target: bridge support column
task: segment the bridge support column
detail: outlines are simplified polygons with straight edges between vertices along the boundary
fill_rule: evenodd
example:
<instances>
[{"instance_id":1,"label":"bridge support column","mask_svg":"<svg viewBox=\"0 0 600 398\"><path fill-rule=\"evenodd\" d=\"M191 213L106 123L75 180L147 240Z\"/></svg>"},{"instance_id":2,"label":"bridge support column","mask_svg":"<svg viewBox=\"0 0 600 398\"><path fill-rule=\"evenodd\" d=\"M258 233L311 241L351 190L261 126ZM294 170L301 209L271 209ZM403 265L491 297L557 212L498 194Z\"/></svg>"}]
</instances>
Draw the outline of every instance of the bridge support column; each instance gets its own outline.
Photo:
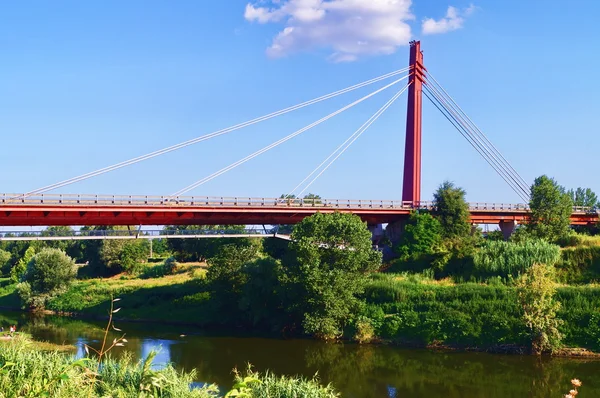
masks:
<instances>
[{"instance_id":1,"label":"bridge support column","mask_svg":"<svg viewBox=\"0 0 600 398\"><path fill-rule=\"evenodd\" d=\"M504 238L507 242L516 229L517 223L515 220L508 220L504 221L500 221L499 226Z\"/></svg>"},{"instance_id":2,"label":"bridge support column","mask_svg":"<svg viewBox=\"0 0 600 398\"><path fill-rule=\"evenodd\" d=\"M388 238L392 244L392 246L396 245L400 240L404 231L406 224L406 220L402 220L387 224L386 234Z\"/></svg>"},{"instance_id":3,"label":"bridge support column","mask_svg":"<svg viewBox=\"0 0 600 398\"><path fill-rule=\"evenodd\" d=\"M420 49L420 41L412 41L410 44L410 73L408 94L404 167L402 200L416 204L420 203L421 183L421 141L422 119L422 86L425 77L424 73L425 69L423 65L423 55Z\"/></svg>"},{"instance_id":4,"label":"bridge support column","mask_svg":"<svg viewBox=\"0 0 600 398\"><path fill-rule=\"evenodd\" d=\"M378 245L381 240L385 235L385 232L382 224L371 224L367 226L369 230L372 234L372 238L373 244Z\"/></svg>"}]
</instances>

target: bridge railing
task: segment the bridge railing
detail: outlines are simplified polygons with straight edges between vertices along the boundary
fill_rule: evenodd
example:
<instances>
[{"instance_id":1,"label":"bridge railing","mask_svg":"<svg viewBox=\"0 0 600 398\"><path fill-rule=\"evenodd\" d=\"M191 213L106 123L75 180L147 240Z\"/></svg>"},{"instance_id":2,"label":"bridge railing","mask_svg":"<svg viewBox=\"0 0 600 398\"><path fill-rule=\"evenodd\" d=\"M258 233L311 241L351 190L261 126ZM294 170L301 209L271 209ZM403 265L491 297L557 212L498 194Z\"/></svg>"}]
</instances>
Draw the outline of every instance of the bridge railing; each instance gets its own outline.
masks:
<instances>
[{"instance_id":1,"label":"bridge railing","mask_svg":"<svg viewBox=\"0 0 600 398\"><path fill-rule=\"evenodd\" d=\"M272 235L276 232L272 229L252 228L245 228L241 229L211 229L189 230L170 229L152 230L86 230L82 229L76 230L60 230L56 231L52 230L32 231L25 232L21 231L0 231L0 239L4 238L19 237L41 238L46 237L60 237L62 238L69 237L144 237L197 236L202 235L206 236L217 235Z\"/></svg>"},{"instance_id":2,"label":"bridge railing","mask_svg":"<svg viewBox=\"0 0 600 398\"><path fill-rule=\"evenodd\" d=\"M134 206L211 207L301 207L347 209L434 209L434 203L430 201L422 201L417 203L395 200L372 200L332 199L274 198L189 196L182 197L136 195L98 195L76 194L46 194L25 196L24 194L0 194L0 206L119 206ZM527 204L492 203L474 202L469 204L470 211L499 211L526 212L530 210ZM596 208L576 206L572 208L574 213L596 213L600 211Z\"/></svg>"},{"instance_id":3,"label":"bridge railing","mask_svg":"<svg viewBox=\"0 0 600 398\"><path fill-rule=\"evenodd\" d=\"M48 194L25 196L21 194L0 194L0 205L24 205L77 206L81 205L88 206L175 206L183 207L190 206L223 207L316 207L355 208L411 208L413 203L394 200L364 200L342 199L303 199L235 197L179 197L157 196L121 195L92 195L60 194Z\"/></svg>"}]
</instances>

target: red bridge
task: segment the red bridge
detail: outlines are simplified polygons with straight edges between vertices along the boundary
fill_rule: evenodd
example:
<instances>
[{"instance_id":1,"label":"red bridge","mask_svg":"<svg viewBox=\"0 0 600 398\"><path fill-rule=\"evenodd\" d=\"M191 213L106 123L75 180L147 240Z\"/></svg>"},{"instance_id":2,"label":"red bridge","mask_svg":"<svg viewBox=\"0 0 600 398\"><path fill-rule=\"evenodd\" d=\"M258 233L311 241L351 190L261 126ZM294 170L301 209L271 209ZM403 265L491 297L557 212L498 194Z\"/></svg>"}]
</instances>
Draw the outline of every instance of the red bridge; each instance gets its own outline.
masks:
<instances>
[{"instance_id":1,"label":"red bridge","mask_svg":"<svg viewBox=\"0 0 600 398\"><path fill-rule=\"evenodd\" d=\"M408 67L270 114L172 146L107 167L22 194L5 194L0 197L0 226L102 225L255 224L293 224L316 212L348 212L356 214L370 225L392 223L403 220L415 209L432 209L432 203L421 201L421 147L422 101L423 94L429 99L525 204L529 201L529 186L424 66L423 57L419 42L410 42L410 62ZM363 133L407 90L408 96L402 201L360 200L338 200L186 197L182 195L289 140L395 85L406 80L399 91L290 193L299 197ZM52 195L47 192L207 140L311 105L384 80L399 76L403 76L388 84L303 128L168 196ZM473 203L469 206L473 224L499 224L505 233L510 233L516 224L528 222L529 212L527 205ZM574 208L570 221L576 225L584 225L598 222L598 212L588 208Z\"/></svg>"},{"instance_id":2,"label":"red bridge","mask_svg":"<svg viewBox=\"0 0 600 398\"><path fill-rule=\"evenodd\" d=\"M18 194L2 194L0 198L0 226L94 225L172 225L293 224L317 212L327 213L337 211L357 214L370 225L396 222L405 219L415 209L433 209L433 202L417 202L382 200L348 200L249 198L202 197L132 196L70 195L56 195L48 194L24 198ZM470 203L471 219L473 224L527 223L529 210L526 205L518 204ZM571 218L573 225L584 225L599 222L598 213L588 208L575 207Z\"/></svg>"}]
</instances>

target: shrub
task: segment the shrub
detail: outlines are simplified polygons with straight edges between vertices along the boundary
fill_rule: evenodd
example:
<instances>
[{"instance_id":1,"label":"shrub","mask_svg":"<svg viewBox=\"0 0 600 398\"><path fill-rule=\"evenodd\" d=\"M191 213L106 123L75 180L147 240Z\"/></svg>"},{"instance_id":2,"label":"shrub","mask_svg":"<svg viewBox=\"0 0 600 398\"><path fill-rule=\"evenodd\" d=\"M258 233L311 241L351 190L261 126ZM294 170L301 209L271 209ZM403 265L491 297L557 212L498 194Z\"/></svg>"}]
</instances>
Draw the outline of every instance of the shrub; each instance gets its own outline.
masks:
<instances>
[{"instance_id":1,"label":"shrub","mask_svg":"<svg viewBox=\"0 0 600 398\"><path fill-rule=\"evenodd\" d=\"M481 249L476 252L473 258L473 274L476 278L487 279L494 276L498 276L502 278L515 277L527 271L533 264L540 263L551 265L551 266L557 263L560 257L560 247L540 240L529 240L520 243L516 243L499 241L490 241L485 243Z\"/></svg>"},{"instance_id":2,"label":"shrub","mask_svg":"<svg viewBox=\"0 0 600 398\"><path fill-rule=\"evenodd\" d=\"M562 337L558 329L560 322L556 315L561 305L554 297L556 290L553 283L552 277L553 269L547 265L535 264L521 277L517 284L518 294L520 304L523 310L523 319L530 333L531 347L533 354L539 354L546 352L550 352L557 348L560 344Z\"/></svg>"},{"instance_id":3,"label":"shrub","mask_svg":"<svg viewBox=\"0 0 600 398\"><path fill-rule=\"evenodd\" d=\"M600 281L600 246L582 246L562 249L560 261L557 264L557 279L562 282L567 283L588 283Z\"/></svg>"},{"instance_id":4,"label":"shrub","mask_svg":"<svg viewBox=\"0 0 600 398\"><path fill-rule=\"evenodd\" d=\"M43 249L31 259L23 276L23 282L18 285L19 294L24 303L33 308L42 308L47 300L54 295L65 290L76 276L76 267L74 261L62 251L57 249Z\"/></svg>"},{"instance_id":5,"label":"shrub","mask_svg":"<svg viewBox=\"0 0 600 398\"><path fill-rule=\"evenodd\" d=\"M397 334L400 328L402 323L402 319L397 315L393 314L386 317L383 322L380 333L381 337L390 339L396 337Z\"/></svg>"},{"instance_id":6,"label":"shrub","mask_svg":"<svg viewBox=\"0 0 600 398\"><path fill-rule=\"evenodd\" d=\"M356 330L353 339L360 344L364 343L368 343L372 341L375 336L375 329L373 325L371 320L367 317L363 316L359 316L355 324L355 328Z\"/></svg>"},{"instance_id":7,"label":"shrub","mask_svg":"<svg viewBox=\"0 0 600 398\"><path fill-rule=\"evenodd\" d=\"M165 275L170 275L174 274L177 269L179 265L179 264L174 257L168 257L164 262L163 266Z\"/></svg>"},{"instance_id":8,"label":"shrub","mask_svg":"<svg viewBox=\"0 0 600 398\"><path fill-rule=\"evenodd\" d=\"M422 256L433 255L442 241L442 228L440 222L427 213L412 213L405 227L399 244L394 250L399 254L401 259L406 260L410 259L417 260Z\"/></svg>"}]
</instances>

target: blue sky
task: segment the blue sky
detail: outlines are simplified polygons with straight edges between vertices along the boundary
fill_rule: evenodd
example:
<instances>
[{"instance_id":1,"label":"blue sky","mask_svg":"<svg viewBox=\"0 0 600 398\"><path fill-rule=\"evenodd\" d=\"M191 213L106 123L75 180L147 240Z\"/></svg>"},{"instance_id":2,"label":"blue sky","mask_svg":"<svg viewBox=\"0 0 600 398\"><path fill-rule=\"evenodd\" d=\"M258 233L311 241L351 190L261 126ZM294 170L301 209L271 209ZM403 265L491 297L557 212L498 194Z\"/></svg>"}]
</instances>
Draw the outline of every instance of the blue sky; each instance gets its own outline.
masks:
<instances>
[{"instance_id":1,"label":"blue sky","mask_svg":"<svg viewBox=\"0 0 600 398\"><path fill-rule=\"evenodd\" d=\"M572 1L568 5L544 1L400 1L402 8L392 0L297 0L276 2L218 1L91 1L37 1L0 3L0 122L1 150L0 192L25 192L239 123L407 66L409 39L421 39L426 66L527 181L546 173L568 187L585 186L600 192L598 169L598 99L600 58L596 20L600 7L596 1ZM56 191L64 193L171 194L374 90L382 84L341 96L330 101ZM270 197L289 191L394 94L393 88L189 193L194 195ZM330 198L397 199L401 198L406 96L393 105L309 190ZM430 199L434 189L446 178L465 188L470 201L518 202L518 198L431 104L425 103L423 131L423 199ZM376 6L392 7L394 12L377 14ZM347 14L360 19L348 21Z\"/></svg>"}]
</instances>

